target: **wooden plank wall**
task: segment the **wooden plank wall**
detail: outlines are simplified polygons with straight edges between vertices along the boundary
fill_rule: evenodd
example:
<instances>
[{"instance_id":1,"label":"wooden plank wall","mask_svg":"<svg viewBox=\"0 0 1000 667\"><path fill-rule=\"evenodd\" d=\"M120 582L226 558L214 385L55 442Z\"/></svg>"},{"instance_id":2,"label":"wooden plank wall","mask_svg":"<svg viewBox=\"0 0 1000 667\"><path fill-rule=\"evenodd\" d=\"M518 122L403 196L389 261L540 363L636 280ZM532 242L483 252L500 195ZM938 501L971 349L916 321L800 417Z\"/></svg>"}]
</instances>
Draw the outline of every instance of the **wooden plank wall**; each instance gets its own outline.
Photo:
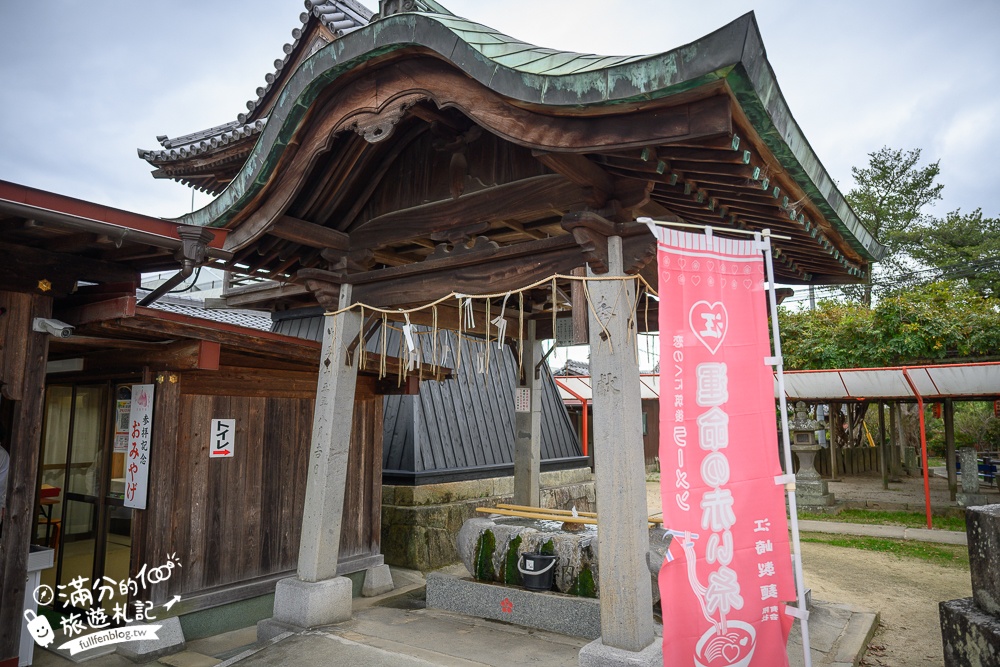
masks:
<instances>
[{"instance_id":1,"label":"wooden plank wall","mask_svg":"<svg viewBox=\"0 0 1000 667\"><path fill-rule=\"evenodd\" d=\"M380 553L381 525L381 490L382 468L383 430L382 424L383 397L375 394L363 377L359 382L355 403L354 426L350 445L348 473L344 506L344 518L341 532L340 561Z\"/></svg>"},{"instance_id":2,"label":"wooden plank wall","mask_svg":"<svg viewBox=\"0 0 1000 667\"><path fill-rule=\"evenodd\" d=\"M177 430L174 442L164 442L157 472L153 476L162 488L152 495L147 516L145 561L161 561L167 553L177 553L183 566L165 587L156 587L157 605L177 594L184 595L294 569L297 561L313 404L312 398L187 394L182 384L177 411ZM233 458L208 458L211 419L234 418L237 424ZM161 414L156 419L158 428L166 421Z\"/></svg>"},{"instance_id":3,"label":"wooden plank wall","mask_svg":"<svg viewBox=\"0 0 1000 667\"><path fill-rule=\"evenodd\" d=\"M878 448L865 447L840 449L837 451L838 467L837 474L849 476L870 473L879 473L881 469L881 456ZM816 469L824 477L830 477L830 453L828 449L824 449L816 455Z\"/></svg>"},{"instance_id":4,"label":"wooden plank wall","mask_svg":"<svg viewBox=\"0 0 1000 667\"><path fill-rule=\"evenodd\" d=\"M651 400L647 399L642 401L642 411L645 416L646 426L646 431L643 437L645 462L646 465L652 465L656 463L659 455L659 446L660 442L659 433L659 417L660 411L659 400Z\"/></svg>"},{"instance_id":5,"label":"wooden plank wall","mask_svg":"<svg viewBox=\"0 0 1000 667\"><path fill-rule=\"evenodd\" d=\"M179 594L184 597L294 570L297 562L314 404L315 374L310 392L305 392L298 374L236 385L232 381L247 371L221 368L218 383L212 381L212 370L176 374L178 383L157 385L155 422L158 429L151 471L150 501L146 512L138 512L136 542L144 547L133 550L133 568L160 565L169 553L176 553L182 564L167 584L153 587L151 600L158 605ZM373 395L374 382L362 377L359 382L354 431L352 435L342 537L342 559L380 553L381 515L382 396ZM236 419L234 458L208 458L211 419Z\"/></svg>"}]
</instances>

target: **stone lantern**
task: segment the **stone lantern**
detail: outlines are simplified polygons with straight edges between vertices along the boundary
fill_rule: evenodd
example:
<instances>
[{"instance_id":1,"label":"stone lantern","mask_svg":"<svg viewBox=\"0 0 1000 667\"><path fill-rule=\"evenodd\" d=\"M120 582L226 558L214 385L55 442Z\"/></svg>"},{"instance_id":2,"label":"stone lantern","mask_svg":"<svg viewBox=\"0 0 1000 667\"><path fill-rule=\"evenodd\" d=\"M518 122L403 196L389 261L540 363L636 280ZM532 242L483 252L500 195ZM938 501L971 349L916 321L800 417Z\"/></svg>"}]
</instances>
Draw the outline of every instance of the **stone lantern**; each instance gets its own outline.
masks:
<instances>
[{"instance_id":1,"label":"stone lantern","mask_svg":"<svg viewBox=\"0 0 1000 667\"><path fill-rule=\"evenodd\" d=\"M796 496L798 506L810 509L829 508L835 504L835 496L828 491L828 485L815 468L815 455L824 448L817 442L815 432L821 428L821 424L809 416L806 404L800 401L795 404L795 417L789 424L793 452L798 456L799 469L796 475Z\"/></svg>"}]
</instances>

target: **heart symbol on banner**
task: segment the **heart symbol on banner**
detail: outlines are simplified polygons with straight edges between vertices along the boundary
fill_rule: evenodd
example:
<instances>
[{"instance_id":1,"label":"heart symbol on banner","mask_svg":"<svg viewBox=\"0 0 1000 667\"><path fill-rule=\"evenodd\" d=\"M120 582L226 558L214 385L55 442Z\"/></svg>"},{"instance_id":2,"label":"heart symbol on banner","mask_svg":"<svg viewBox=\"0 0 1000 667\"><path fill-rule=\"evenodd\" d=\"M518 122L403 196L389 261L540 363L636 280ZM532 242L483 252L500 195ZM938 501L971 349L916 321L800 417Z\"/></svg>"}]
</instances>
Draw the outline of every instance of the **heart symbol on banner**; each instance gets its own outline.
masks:
<instances>
[{"instance_id":1,"label":"heart symbol on banner","mask_svg":"<svg viewBox=\"0 0 1000 667\"><path fill-rule=\"evenodd\" d=\"M694 285L698 285L700 282L700 277L699 275L695 275L691 277L691 281Z\"/></svg>"},{"instance_id":2,"label":"heart symbol on banner","mask_svg":"<svg viewBox=\"0 0 1000 667\"><path fill-rule=\"evenodd\" d=\"M740 647L735 644L727 644L722 649L722 655L728 664L734 664L739 657L740 653Z\"/></svg>"},{"instance_id":3,"label":"heart symbol on banner","mask_svg":"<svg viewBox=\"0 0 1000 667\"><path fill-rule=\"evenodd\" d=\"M750 289L753 283L752 279L746 278L748 279L744 279L743 283L746 289Z\"/></svg>"},{"instance_id":4,"label":"heart symbol on banner","mask_svg":"<svg viewBox=\"0 0 1000 667\"><path fill-rule=\"evenodd\" d=\"M660 275L661 281L666 282L668 282L671 276L671 273L667 271L663 271Z\"/></svg>"},{"instance_id":5,"label":"heart symbol on banner","mask_svg":"<svg viewBox=\"0 0 1000 667\"><path fill-rule=\"evenodd\" d=\"M727 285L727 282L725 278L723 278L719 281L721 282L721 286L724 287Z\"/></svg>"},{"instance_id":6,"label":"heart symbol on banner","mask_svg":"<svg viewBox=\"0 0 1000 667\"><path fill-rule=\"evenodd\" d=\"M723 303L719 302L710 303L706 301L698 301L691 308L689 312L689 325L697 339L714 355L718 350L724 340L728 326L728 313Z\"/></svg>"},{"instance_id":7,"label":"heart symbol on banner","mask_svg":"<svg viewBox=\"0 0 1000 667\"><path fill-rule=\"evenodd\" d=\"M683 269L686 265L686 260L683 258L679 258L677 261L678 265Z\"/></svg>"},{"instance_id":8,"label":"heart symbol on banner","mask_svg":"<svg viewBox=\"0 0 1000 667\"><path fill-rule=\"evenodd\" d=\"M707 270L712 271L714 268L714 262L710 261L709 260L706 264L706 266Z\"/></svg>"}]
</instances>

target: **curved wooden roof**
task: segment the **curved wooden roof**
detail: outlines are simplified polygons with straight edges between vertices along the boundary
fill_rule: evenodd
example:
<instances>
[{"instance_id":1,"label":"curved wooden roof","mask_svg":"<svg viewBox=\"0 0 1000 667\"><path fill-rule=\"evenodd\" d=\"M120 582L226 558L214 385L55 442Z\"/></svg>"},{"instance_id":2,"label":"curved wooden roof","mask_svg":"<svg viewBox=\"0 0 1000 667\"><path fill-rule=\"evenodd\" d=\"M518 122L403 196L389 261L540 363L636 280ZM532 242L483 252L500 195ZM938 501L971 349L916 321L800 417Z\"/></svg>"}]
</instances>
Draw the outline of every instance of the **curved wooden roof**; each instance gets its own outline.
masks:
<instances>
[{"instance_id":1,"label":"curved wooden roof","mask_svg":"<svg viewBox=\"0 0 1000 667\"><path fill-rule=\"evenodd\" d=\"M406 276L410 264L448 260L478 248L517 254L511 246L534 242L542 252L562 250L573 238L594 267L593 237L613 233L625 236L635 271L651 256L651 239L630 222L638 215L746 229L769 228L791 238L776 244L778 278L785 282L857 282L885 251L854 215L795 123L774 78L752 13L699 40L668 52L647 56L609 57L553 51L521 42L474 22L448 14L419 12L391 15L343 36L306 58L286 80L255 146L230 184L213 203L179 220L186 224L229 228L227 248L237 253L234 268L283 280L306 269L335 270L377 282L374 271Z\"/></svg>"}]
</instances>

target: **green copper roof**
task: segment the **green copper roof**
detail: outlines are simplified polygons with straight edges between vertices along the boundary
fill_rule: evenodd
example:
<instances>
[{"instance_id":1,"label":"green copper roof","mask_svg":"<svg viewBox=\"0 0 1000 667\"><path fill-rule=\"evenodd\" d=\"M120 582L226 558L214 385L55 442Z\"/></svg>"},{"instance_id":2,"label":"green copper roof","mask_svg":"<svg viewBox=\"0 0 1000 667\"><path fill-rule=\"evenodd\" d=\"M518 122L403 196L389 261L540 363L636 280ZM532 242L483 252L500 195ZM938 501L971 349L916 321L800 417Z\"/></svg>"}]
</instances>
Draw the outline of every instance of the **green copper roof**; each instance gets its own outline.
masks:
<instances>
[{"instance_id":1,"label":"green copper roof","mask_svg":"<svg viewBox=\"0 0 1000 667\"><path fill-rule=\"evenodd\" d=\"M812 150L788 109L767 59L752 12L691 44L657 55L613 57L563 52L530 45L477 23L449 14L423 12L394 14L348 34L316 52L289 78L257 143L239 174L211 204L178 220L186 225L225 226L268 183L283 151L319 93L346 72L380 56L412 47L433 51L472 78L501 95L521 102L560 107L598 107L662 98L724 79L759 135L782 166L858 253L869 260L879 260L886 252L859 221Z\"/></svg>"}]
</instances>

